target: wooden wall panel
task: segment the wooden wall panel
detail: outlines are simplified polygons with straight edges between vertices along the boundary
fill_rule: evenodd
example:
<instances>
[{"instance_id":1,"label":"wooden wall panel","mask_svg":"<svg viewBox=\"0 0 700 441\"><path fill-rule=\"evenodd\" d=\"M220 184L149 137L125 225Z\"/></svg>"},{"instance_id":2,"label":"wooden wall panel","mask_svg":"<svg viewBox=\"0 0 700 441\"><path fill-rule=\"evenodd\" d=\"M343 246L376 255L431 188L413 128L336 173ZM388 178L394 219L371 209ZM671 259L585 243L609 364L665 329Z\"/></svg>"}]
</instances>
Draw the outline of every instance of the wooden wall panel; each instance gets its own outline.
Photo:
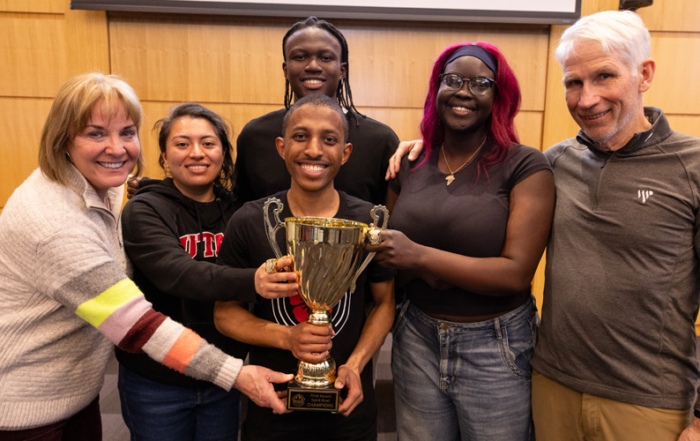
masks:
<instances>
[{"instance_id":1,"label":"wooden wall panel","mask_svg":"<svg viewBox=\"0 0 700 441\"><path fill-rule=\"evenodd\" d=\"M93 72L110 73L107 22L106 12L102 11L67 10L65 14L66 20L66 33L65 37L67 49L66 57L68 61L68 73L71 77L82 73Z\"/></svg>"},{"instance_id":2,"label":"wooden wall panel","mask_svg":"<svg viewBox=\"0 0 700 441\"><path fill-rule=\"evenodd\" d=\"M0 11L9 12L21 12L44 13L63 13L66 7L66 1L60 0L0 0Z\"/></svg>"},{"instance_id":3,"label":"wooden wall panel","mask_svg":"<svg viewBox=\"0 0 700 441\"><path fill-rule=\"evenodd\" d=\"M532 112L522 111L515 117L515 125L520 139L520 143L529 146L542 150L542 138L543 120L544 116L543 112Z\"/></svg>"},{"instance_id":4,"label":"wooden wall panel","mask_svg":"<svg viewBox=\"0 0 700 441\"><path fill-rule=\"evenodd\" d=\"M695 115L666 115L669 121L669 123L672 129L685 134L699 138L700 138L700 112Z\"/></svg>"},{"instance_id":5,"label":"wooden wall panel","mask_svg":"<svg viewBox=\"0 0 700 441\"><path fill-rule=\"evenodd\" d=\"M257 103L269 104L282 103L284 82L282 71L281 41L289 24L267 26L247 25L221 20L212 23L203 19L153 18L119 15L110 21L111 58L113 72L124 76L141 95L143 99L165 101L188 99L203 102ZM432 63L439 53L450 44L468 40L485 40L499 45L512 64L523 86L523 110L543 110L548 34L546 27L476 26L456 28L452 25L433 28L392 26L378 27L357 24L344 26L339 25L347 39L350 49L350 78L355 101L358 106L413 108L422 107Z\"/></svg>"},{"instance_id":6,"label":"wooden wall panel","mask_svg":"<svg viewBox=\"0 0 700 441\"><path fill-rule=\"evenodd\" d=\"M651 31L669 31L673 32L684 31L700 32L700 3L696 0L664 0L655 2L651 7L646 7L638 10L646 25Z\"/></svg>"},{"instance_id":7,"label":"wooden wall panel","mask_svg":"<svg viewBox=\"0 0 700 441\"><path fill-rule=\"evenodd\" d=\"M538 310L541 315L543 299L543 294L545 282L545 277L544 273L546 264L546 251L542 257L536 271L531 284L531 288L534 298L535 296L536 303Z\"/></svg>"},{"instance_id":8,"label":"wooden wall panel","mask_svg":"<svg viewBox=\"0 0 700 441\"><path fill-rule=\"evenodd\" d=\"M565 26L552 26L550 37L550 55L548 59L548 66L544 120L544 130L542 142L542 149L545 150L555 144L565 139L575 136L579 129L579 127L571 117L566 106L564 88L562 82L562 72L561 67L554 57L554 52L562 34L567 27Z\"/></svg>"},{"instance_id":9,"label":"wooden wall panel","mask_svg":"<svg viewBox=\"0 0 700 441\"><path fill-rule=\"evenodd\" d=\"M70 11L70 0L52 0L6 1L0 0L0 64L4 67L0 71L0 130L9 135L5 143L0 143L0 153L14 165L0 175L0 208L4 205L9 196L37 166L37 156L40 134L54 96L61 85L71 76L90 71L109 72L106 13L95 11ZM8 10L21 12L3 12Z\"/></svg>"},{"instance_id":10,"label":"wooden wall panel","mask_svg":"<svg viewBox=\"0 0 700 441\"><path fill-rule=\"evenodd\" d=\"M33 98L29 99L0 97L0 131L3 135L3 141L0 145L0 151L6 164L12 164L5 167L0 175L0 207L4 207L7 200L14 190L18 186L38 167L38 151L42 128L52 103L51 99L40 99Z\"/></svg>"},{"instance_id":11,"label":"wooden wall panel","mask_svg":"<svg viewBox=\"0 0 700 441\"><path fill-rule=\"evenodd\" d=\"M619 6L619 0L582 0L582 16L585 16L593 14L597 12L609 10L618 10Z\"/></svg>"},{"instance_id":12,"label":"wooden wall panel","mask_svg":"<svg viewBox=\"0 0 700 441\"><path fill-rule=\"evenodd\" d=\"M422 108L427 90L430 73L435 59L449 45L466 41L486 41L497 45L505 55L515 72L521 84L523 97L522 110L543 110L547 62L548 32L546 27L477 26L473 25L443 26L435 28L416 26L410 28L394 27L342 27L350 48L351 83L355 100L358 105L378 107Z\"/></svg>"},{"instance_id":13,"label":"wooden wall panel","mask_svg":"<svg viewBox=\"0 0 700 441\"><path fill-rule=\"evenodd\" d=\"M420 124L423 114L423 108L371 108L359 107L358 110L363 114L387 125L392 128L400 139L406 141L417 139L421 138L420 129Z\"/></svg>"},{"instance_id":14,"label":"wooden wall panel","mask_svg":"<svg viewBox=\"0 0 700 441\"><path fill-rule=\"evenodd\" d=\"M69 77L66 37L66 21L64 15L52 14L0 13L0 80L0 96L29 97L53 97L57 90Z\"/></svg>"},{"instance_id":15,"label":"wooden wall panel","mask_svg":"<svg viewBox=\"0 0 700 441\"><path fill-rule=\"evenodd\" d=\"M132 85L142 99L156 101L182 101L243 103L254 104L283 104L284 80L282 69L281 41L288 26L263 26L238 24L234 21L219 20L174 18L169 20L156 18L150 19L127 16L118 16L110 21L110 49L112 72L122 76Z\"/></svg>"},{"instance_id":16,"label":"wooden wall panel","mask_svg":"<svg viewBox=\"0 0 700 441\"><path fill-rule=\"evenodd\" d=\"M645 104L662 108L666 113L681 114L700 114L700 85L694 74L700 73L700 60L697 56L700 52L700 33L683 33L653 32L651 36L652 48L651 57L656 60L657 66L651 89L644 96Z\"/></svg>"}]
</instances>

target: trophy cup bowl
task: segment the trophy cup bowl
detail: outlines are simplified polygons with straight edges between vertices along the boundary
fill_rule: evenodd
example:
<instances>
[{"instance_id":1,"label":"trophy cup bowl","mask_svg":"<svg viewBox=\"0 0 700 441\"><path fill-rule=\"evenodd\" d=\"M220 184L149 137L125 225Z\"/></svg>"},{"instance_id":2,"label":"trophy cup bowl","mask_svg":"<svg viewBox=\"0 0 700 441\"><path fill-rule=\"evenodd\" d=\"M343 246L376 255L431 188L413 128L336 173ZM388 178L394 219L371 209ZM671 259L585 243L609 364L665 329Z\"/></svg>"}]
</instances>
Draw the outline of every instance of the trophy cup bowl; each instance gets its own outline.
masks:
<instances>
[{"instance_id":1,"label":"trophy cup bowl","mask_svg":"<svg viewBox=\"0 0 700 441\"><path fill-rule=\"evenodd\" d=\"M317 326L329 326L331 322L329 311L337 305L348 290L354 292L357 279L373 258L375 253L370 253L362 260L365 243L379 244L379 232L387 227L388 211L384 206L376 206L370 211L375 225L379 225L379 211L384 212L382 228L371 227L363 223L349 220L314 217L288 217L283 224L278 217L284 206L279 199L269 198L263 208L266 231L270 244L278 259L284 257L277 244L275 234L279 228L285 226L288 255L293 259L293 269L297 276L300 296L311 311L306 321ZM336 364L329 354L321 363L299 361L297 373L288 388L288 409L338 411L339 391L333 387L336 376ZM276 204L274 211L275 226L270 222L269 207Z\"/></svg>"}]
</instances>

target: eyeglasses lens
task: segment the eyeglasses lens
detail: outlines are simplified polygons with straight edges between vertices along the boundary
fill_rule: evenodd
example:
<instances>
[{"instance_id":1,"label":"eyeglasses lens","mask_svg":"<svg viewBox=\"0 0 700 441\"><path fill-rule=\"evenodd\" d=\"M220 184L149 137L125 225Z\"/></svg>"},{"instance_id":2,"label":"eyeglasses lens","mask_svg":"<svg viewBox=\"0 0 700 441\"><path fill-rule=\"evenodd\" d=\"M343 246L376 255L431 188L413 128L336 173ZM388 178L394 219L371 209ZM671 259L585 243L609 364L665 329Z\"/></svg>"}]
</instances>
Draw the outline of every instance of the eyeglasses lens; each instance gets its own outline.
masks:
<instances>
[{"instance_id":1,"label":"eyeglasses lens","mask_svg":"<svg viewBox=\"0 0 700 441\"><path fill-rule=\"evenodd\" d=\"M483 95L491 89L491 82L489 79L481 77L475 77L468 80L468 85L470 92L476 95ZM465 80L465 79L456 74L447 74L442 77L442 81L449 90L460 90Z\"/></svg>"},{"instance_id":2,"label":"eyeglasses lens","mask_svg":"<svg viewBox=\"0 0 700 441\"><path fill-rule=\"evenodd\" d=\"M442 80L446 87L450 89L456 90L460 89L463 83L463 78L457 75L453 74L448 74L450 75L445 75Z\"/></svg>"},{"instance_id":3,"label":"eyeglasses lens","mask_svg":"<svg viewBox=\"0 0 700 441\"><path fill-rule=\"evenodd\" d=\"M491 87L491 82L484 78L475 77L475 78L470 79L469 84L470 92L477 94L482 94L487 92Z\"/></svg>"}]
</instances>

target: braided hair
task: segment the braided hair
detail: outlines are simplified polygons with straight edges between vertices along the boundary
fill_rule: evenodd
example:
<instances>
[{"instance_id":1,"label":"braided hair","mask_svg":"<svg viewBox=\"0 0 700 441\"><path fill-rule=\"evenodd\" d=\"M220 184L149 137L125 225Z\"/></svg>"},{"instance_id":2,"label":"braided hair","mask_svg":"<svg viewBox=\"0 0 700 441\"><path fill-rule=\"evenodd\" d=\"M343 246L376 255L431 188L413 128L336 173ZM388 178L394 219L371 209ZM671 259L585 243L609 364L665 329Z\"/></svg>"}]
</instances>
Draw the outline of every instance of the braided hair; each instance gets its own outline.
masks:
<instances>
[{"instance_id":1,"label":"braided hair","mask_svg":"<svg viewBox=\"0 0 700 441\"><path fill-rule=\"evenodd\" d=\"M283 55L285 63L286 61L286 45L289 37L298 31L308 28L318 28L326 31L338 40L341 47L341 63L346 63L346 76L339 81L336 93L337 100L340 106L348 110L350 115L357 120L356 114L365 117L355 107L349 82L349 49L345 38L341 32L332 24L324 20L311 16L305 20L296 23L288 30L283 39ZM290 87L289 81L285 78L285 95L284 100L285 108L289 109L292 103L293 97L293 92Z\"/></svg>"}]
</instances>

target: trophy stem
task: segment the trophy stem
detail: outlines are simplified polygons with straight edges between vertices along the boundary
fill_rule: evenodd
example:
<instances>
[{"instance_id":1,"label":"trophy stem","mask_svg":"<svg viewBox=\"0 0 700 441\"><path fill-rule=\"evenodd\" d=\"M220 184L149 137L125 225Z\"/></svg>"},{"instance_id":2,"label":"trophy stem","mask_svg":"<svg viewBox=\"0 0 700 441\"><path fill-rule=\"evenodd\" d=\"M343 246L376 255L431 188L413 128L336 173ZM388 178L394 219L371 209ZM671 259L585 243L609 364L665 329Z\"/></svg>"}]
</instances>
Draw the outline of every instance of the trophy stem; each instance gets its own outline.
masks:
<instances>
[{"instance_id":1,"label":"trophy stem","mask_svg":"<svg viewBox=\"0 0 700 441\"><path fill-rule=\"evenodd\" d=\"M312 309L311 313L308 315L307 322L314 325L321 326L326 326L330 325L330 315L328 310L322 309Z\"/></svg>"},{"instance_id":2,"label":"trophy stem","mask_svg":"<svg viewBox=\"0 0 700 441\"><path fill-rule=\"evenodd\" d=\"M301 386L312 388L330 388L337 378L335 361L328 355L324 360L319 363L311 363L299 361L297 374L294 381ZM307 322L317 326L330 326L330 315L327 309L313 309L308 317Z\"/></svg>"}]
</instances>

